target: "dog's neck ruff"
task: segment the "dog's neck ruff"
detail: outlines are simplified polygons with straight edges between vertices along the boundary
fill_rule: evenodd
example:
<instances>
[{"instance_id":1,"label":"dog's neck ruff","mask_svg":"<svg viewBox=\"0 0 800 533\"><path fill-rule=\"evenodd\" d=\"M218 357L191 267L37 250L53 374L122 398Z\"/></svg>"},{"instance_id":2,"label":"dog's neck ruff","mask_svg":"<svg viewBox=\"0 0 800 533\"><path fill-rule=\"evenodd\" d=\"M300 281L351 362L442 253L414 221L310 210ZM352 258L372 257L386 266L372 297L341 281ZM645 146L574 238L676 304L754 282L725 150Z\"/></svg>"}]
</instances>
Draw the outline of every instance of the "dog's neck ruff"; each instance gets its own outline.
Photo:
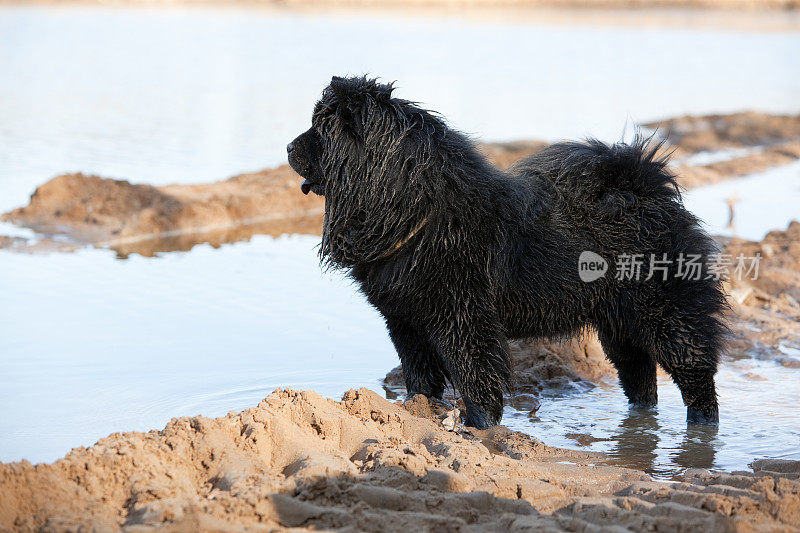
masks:
<instances>
[{"instance_id":1,"label":"dog's neck ruff","mask_svg":"<svg viewBox=\"0 0 800 533\"><path fill-rule=\"evenodd\" d=\"M411 231L408 235L401 239L390 249L377 258L380 259L384 259L388 257L396 252L404 245L408 242L424 227L428 220L426 216L415 229Z\"/></svg>"}]
</instances>

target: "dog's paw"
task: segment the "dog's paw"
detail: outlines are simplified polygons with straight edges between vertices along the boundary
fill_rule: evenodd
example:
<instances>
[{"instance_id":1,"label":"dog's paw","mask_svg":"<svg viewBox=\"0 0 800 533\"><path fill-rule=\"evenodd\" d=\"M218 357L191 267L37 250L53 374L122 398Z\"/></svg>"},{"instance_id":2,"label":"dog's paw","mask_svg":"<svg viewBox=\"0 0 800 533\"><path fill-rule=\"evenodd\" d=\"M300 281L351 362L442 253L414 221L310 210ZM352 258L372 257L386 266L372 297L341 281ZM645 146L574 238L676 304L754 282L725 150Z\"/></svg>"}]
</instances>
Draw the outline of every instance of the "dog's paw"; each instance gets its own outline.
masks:
<instances>
[{"instance_id":1,"label":"dog's paw","mask_svg":"<svg viewBox=\"0 0 800 533\"><path fill-rule=\"evenodd\" d=\"M687 425L713 425L715 426L719 424L719 413L717 408L703 411L689 407L687 410Z\"/></svg>"},{"instance_id":2,"label":"dog's paw","mask_svg":"<svg viewBox=\"0 0 800 533\"><path fill-rule=\"evenodd\" d=\"M492 416L488 414L484 408L468 400L464 400L466 408L466 416L464 420L465 426L483 430L499 424L500 420L500 416Z\"/></svg>"}]
</instances>

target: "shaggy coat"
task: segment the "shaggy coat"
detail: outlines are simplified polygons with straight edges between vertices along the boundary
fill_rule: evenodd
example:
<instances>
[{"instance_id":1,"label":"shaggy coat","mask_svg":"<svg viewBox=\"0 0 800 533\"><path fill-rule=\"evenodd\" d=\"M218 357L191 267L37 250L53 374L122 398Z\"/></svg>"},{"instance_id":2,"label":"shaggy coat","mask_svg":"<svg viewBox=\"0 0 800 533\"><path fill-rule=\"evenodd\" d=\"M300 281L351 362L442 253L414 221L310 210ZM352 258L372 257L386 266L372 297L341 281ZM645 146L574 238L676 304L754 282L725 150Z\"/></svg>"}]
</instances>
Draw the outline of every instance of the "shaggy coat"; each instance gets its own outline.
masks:
<instances>
[{"instance_id":1,"label":"shaggy coat","mask_svg":"<svg viewBox=\"0 0 800 533\"><path fill-rule=\"evenodd\" d=\"M595 140L554 144L504 172L490 164L464 135L449 128L441 118L411 102L392 97L392 87L367 78L333 78L314 110L311 128L288 145L289 163L304 179L301 189L325 196L325 216L320 254L324 264L347 270L384 318L401 361L409 394L440 397L448 380L458 389L467 407L466 424L480 429L499 423L510 372L507 338L566 338L586 328L594 328L631 404L653 407L657 402L656 369L659 364L679 386L691 423L717 423L718 411L714 379L725 330L721 317L726 303L718 278L710 271L709 260L716 251L713 241L699 228L697 219L683 207L676 184L663 158L644 140L610 146ZM592 282L580 279L578 258L587 250L606 260L609 272ZM613 270L621 257L642 257L641 276L617 276ZM700 275L688 278L679 271L682 258L699 257ZM647 279L651 255L670 264Z\"/></svg>"}]
</instances>

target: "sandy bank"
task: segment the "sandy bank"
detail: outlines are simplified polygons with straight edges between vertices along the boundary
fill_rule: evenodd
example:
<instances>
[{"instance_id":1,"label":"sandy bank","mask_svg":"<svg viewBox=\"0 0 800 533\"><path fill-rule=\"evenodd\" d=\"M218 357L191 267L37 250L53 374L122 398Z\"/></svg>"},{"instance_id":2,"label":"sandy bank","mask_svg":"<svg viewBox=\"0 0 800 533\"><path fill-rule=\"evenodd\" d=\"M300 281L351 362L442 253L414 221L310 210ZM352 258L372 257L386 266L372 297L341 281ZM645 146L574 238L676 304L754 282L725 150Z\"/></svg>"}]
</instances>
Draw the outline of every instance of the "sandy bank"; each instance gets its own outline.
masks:
<instances>
[{"instance_id":1,"label":"sandy bank","mask_svg":"<svg viewBox=\"0 0 800 533\"><path fill-rule=\"evenodd\" d=\"M221 182L199 185L176 185L156 187L80 174L58 176L39 187L31 197L30 204L1 215L1 220L30 228L40 233L44 239L29 244L19 239L0 238L0 246L22 251L63 250L86 245L109 247L124 255L135 253L150 255L160 251L187 250L196 244L207 242L214 245L246 239L255 234L307 233L320 234L323 200L313 195L304 196L299 193L299 177L285 164L275 169L240 175ZM800 116L777 116L751 112L722 116L676 118L645 125L666 137L668 144L664 149L674 150L674 162L680 183L687 188L716 182L792 162L800 158ZM496 164L505 167L547 145L542 140L483 144L481 148ZM71 245L51 238L56 235L67 236Z\"/></svg>"},{"instance_id":2,"label":"sandy bank","mask_svg":"<svg viewBox=\"0 0 800 533\"><path fill-rule=\"evenodd\" d=\"M786 116L749 112L728 115L688 116L647 123L644 127L658 130L658 134L665 138L673 149L673 162L682 185L687 188L705 185L748 174L760 172L773 167L790 163L800 158L800 116Z\"/></svg>"},{"instance_id":3,"label":"sandy bank","mask_svg":"<svg viewBox=\"0 0 800 533\"><path fill-rule=\"evenodd\" d=\"M45 235L66 234L76 243L111 247L123 254L133 250L146 255L165 250L185 250L200 242L218 244L237 241L255 234L318 233L321 227L323 199L316 196L305 197L299 193L297 175L287 164L278 168L236 176L225 181L204 185L175 185L159 187L132 184L127 181L74 174L60 175L35 190L29 205L1 216L3 220L26 226Z\"/></svg>"},{"instance_id":4,"label":"sandy bank","mask_svg":"<svg viewBox=\"0 0 800 533\"><path fill-rule=\"evenodd\" d=\"M89 448L79 448L51 465L22 463L0 465L0 529L30 530L125 529L131 531L168 530L270 530L286 527L371 531L515 531L542 528L553 531L584 531L613 527L671 531L725 531L740 530L791 531L800 516L800 462L764 461L753 463L753 471L722 475L690 469L679 484L656 483L640 472L604 465L600 456L548 447L527 436L498 427L483 432L452 426L447 412L433 408L420 396L404 407L363 389L346 393L340 403L309 392L277 390L256 407L215 419L199 417L174 419L161 432L113 434Z\"/></svg>"},{"instance_id":5,"label":"sandy bank","mask_svg":"<svg viewBox=\"0 0 800 533\"><path fill-rule=\"evenodd\" d=\"M734 338L729 351L733 357L749 355L776 360L785 366L800 368L800 359L785 355L779 347L796 345L800 336L800 222L794 220L785 231L778 230L770 232L760 243L734 239L726 245L725 252L736 258L740 253L747 257L761 256L758 278L754 280L732 278L727 284L732 310L732 330Z\"/></svg>"}]
</instances>

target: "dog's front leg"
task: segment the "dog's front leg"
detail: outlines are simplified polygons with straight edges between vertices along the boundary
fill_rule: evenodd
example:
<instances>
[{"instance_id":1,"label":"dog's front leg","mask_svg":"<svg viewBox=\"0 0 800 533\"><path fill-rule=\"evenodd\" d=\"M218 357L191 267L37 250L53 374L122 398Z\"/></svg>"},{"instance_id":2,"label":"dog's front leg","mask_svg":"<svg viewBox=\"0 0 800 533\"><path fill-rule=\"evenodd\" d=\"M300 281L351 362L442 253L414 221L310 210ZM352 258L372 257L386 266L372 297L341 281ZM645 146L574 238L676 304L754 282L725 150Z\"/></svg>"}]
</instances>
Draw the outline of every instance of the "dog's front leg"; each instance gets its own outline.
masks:
<instances>
[{"instance_id":1,"label":"dog's front leg","mask_svg":"<svg viewBox=\"0 0 800 533\"><path fill-rule=\"evenodd\" d=\"M441 399L448 376L446 369L436 349L424 334L404 317L393 315L386 315L385 319L390 336L400 358L409 399L416 394L422 394L430 398Z\"/></svg>"},{"instance_id":2,"label":"dog's front leg","mask_svg":"<svg viewBox=\"0 0 800 533\"><path fill-rule=\"evenodd\" d=\"M507 350L507 345L498 321L488 313L482 313L478 310L462 309L462 313L449 316L435 324L431 335L464 402L467 410L465 424L472 427L483 429L499 424L502 416L503 398L510 376L510 361Z\"/></svg>"}]
</instances>

